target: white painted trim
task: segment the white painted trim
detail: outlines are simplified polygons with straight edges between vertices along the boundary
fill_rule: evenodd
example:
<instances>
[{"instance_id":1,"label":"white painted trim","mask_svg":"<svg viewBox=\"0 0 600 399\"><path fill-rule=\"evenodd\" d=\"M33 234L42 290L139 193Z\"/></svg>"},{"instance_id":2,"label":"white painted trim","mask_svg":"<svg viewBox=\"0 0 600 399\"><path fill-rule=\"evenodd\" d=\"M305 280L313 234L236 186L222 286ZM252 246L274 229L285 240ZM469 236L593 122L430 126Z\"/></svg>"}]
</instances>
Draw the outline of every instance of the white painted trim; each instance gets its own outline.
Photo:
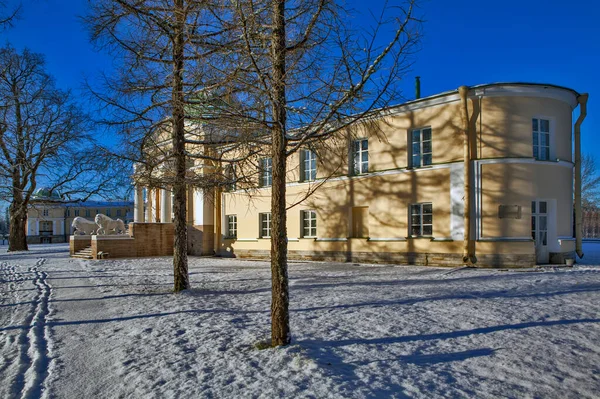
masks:
<instances>
[{"instance_id":1,"label":"white painted trim","mask_svg":"<svg viewBox=\"0 0 600 399\"><path fill-rule=\"evenodd\" d=\"M348 238L316 238L315 241L330 242L334 242L338 241L342 242L344 241L348 241Z\"/></svg>"},{"instance_id":2,"label":"white painted trim","mask_svg":"<svg viewBox=\"0 0 600 399\"><path fill-rule=\"evenodd\" d=\"M562 240L563 241L576 241L576 238L567 236L560 236L556 238L560 241Z\"/></svg>"},{"instance_id":3,"label":"white painted trim","mask_svg":"<svg viewBox=\"0 0 600 399\"><path fill-rule=\"evenodd\" d=\"M575 165L572 162L559 159L555 161L540 161L535 159L532 157L530 158L500 158L482 159L474 161L482 164L533 164L551 166L558 166L571 168Z\"/></svg>"},{"instance_id":4,"label":"white painted trim","mask_svg":"<svg viewBox=\"0 0 600 399\"><path fill-rule=\"evenodd\" d=\"M382 237L370 237L366 240L369 241L379 241L384 242L407 241L406 237L388 237L390 238Z\"/></svg>"},{"instance_id":5,"label":"white painted trim","mask_svg":"<svg viewBox=\"0 0 600 399\"><path fill-rule=\"evenodd\" d=\"M538 97L554 99L565 102L573 109L577 106L577 96L571 90L551 86L531 85L517 85L508 83L506 84L496 84L486 87L479 88L475 87L473 91L470 95L489 97Z\"/></svg>"},{"instance_id":6,"label":"white painted trim","mask_svg":"<svg viewBox=\"0 0 600 399\"><path fill-rule=\"evenodd\" d=\"M299 242L300 240L299 238L295 237L288 237L287 240L287 242ZM303 237L306 238L313 238L311 237Z\"/></svg>"},{"instance_id":7,"label":"white painted trim","mask_svg":"<svg viewBox=\"0 0 600 399\"><path fill-rule=\"evenodd\" d=\"M463 240L465 231L464 218L464 199L465 195L464 186L464 162L452 164L450 167L450 190L449 194L450 198L450 222L451 238L455 240Z\"/></svg>"},{"instance_id":8,"label":"white painted trim","mask_svg":"<svg viewBox=\"0 0 600 399\"><path fill-rule=\"evenodd\" d=\"M259 239L255 238L233 238L231 239L240 242L258 242Z\"/></svg>"},{"instance_id":9,"label":"white painted trim","mask_svg":"<svg viewBox=\"0 0 600 399\"><path fill-rule=\"evenodd\" d=\"M484 237L479 239L476 241L487 242L496 242L500 241L509 242L533 242L533 239L530 237Z\"/></svg>"},{"instance_id":10,"label":"white painted trim","mask_svg":"<svg viewBox=\"0 0 600 399\"><path fill-rule=\"evenodd\" d=\"M135 238L128 235L93 235L91 239L92 241L97 240L95 241L111 240L115 240L113 239L120 240L134 240Z\"/></svg>"},{"instance_id":11,"label":"white painted trim","mask_svg":"<svg viewBox=\"0 0 600 399\"><path fill-rule=\"evenodd\" d=\"M451 237L435 237L430 240L433 242L445 242L458 241Z\"/></svg>"}]
</instances>

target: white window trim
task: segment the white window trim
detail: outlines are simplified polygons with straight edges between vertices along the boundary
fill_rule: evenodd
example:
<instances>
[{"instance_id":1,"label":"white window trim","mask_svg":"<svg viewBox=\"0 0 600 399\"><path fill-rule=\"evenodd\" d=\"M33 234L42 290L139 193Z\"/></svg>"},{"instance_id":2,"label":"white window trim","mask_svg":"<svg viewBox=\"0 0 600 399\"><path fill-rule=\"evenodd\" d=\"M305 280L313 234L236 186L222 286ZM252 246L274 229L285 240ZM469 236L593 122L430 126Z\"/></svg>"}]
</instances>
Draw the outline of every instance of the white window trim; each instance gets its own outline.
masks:
<instances>
[{"instance_id":1,"label":"white window trim","mask_svg":"<svg viewBox=\"0 0 600 399\"><path fill-rule=\"evenodd\" d=\"M317 214L316 210L311 209L308 209L304 210L300 210L301 214L300 237L305 238L317 238L317 228L318 224L317 219ZM310 221L314 220L314 225L313 227L311 223L308 228L309 231L313 229L314 227L315 233L314 235L306 235L305 232L304 222L305 220L305 215L310 212L314 212L314 219L310 218L309 219Z\"/></svg>"},{"instance_id":2,"label":"white window trim","mask_svg":"<svg viewBox=\"0 0 600 399\"><path fill-rule=\"evenodd\" d=\"M227 233L226 237L229 238L237 238L237 225L238 227L237 218L237 214L234 214L230 215L225 215L225 226L227 226ZM231 226L230 219L228 219L232 217L236 219L234 220L235 228L235 234L231 234Z\"/></svg>"},{"instance_id":3,"label":"white window trim","mask_svg":"<svg viewBox=\"0 0 600 399\"><path fill-rule=\"evenodd\" d=\"M260 166L259 164L260 171L259 182L260 187L268 187L272 186L272 158L270 157L266 157L264 158L260 158ZM263 160L266 164L268 159L270 165L265 168L264 166L263 168ZM268 184L265 183L265 177L268 176L268 180L269 180Z\"/></svg>"},{"instance_id":4,"label":"white window trim","mask_svg":"<svg viewBox=\"0 0 600 399\"><path fill-rule=\"evenodd\" d=\"M409 162L410 168L414 169L419 168L429 167L433 165L433 130L431 126L423 126L415 128L409 130L408 135L408 140L409 144L408 148L409 156ZM431 139L429 140L432 144L430 155L431 153L432 161L430 164L426 165L423 164L423 130L428 129L431 131ZM419 131L420 162L419 165L414 165L413 160L413 131Z\"/></svg>"},{"instance_id":5,"label":"white window trim","mask_svg":"<svg viewBox=\"0 0 600 399\"><path fill-rule=\"evenodd\" d=\"M409 204L409 213L408 211L409 219L409 237L416 238L424 237L428 238L433 237L433 202L419 202L417 203L413 203ZM412 207L419 204L420 208L420 219L421 221L420 226L421 234L417 235L412 234L413 227L412 218ZM432 213L431 211L432 219L432 224L423 224L423 206L429 204L432 206ZM431 225L432 233L429 235L422 234L424 225Z\"/></svg>"},{"instance_id":6,"label":"white window trim","mask_svg":"<svg viewBox=\"0 0 600 399\"><path fill-rule=\"evenodd\" d=\"M271 212L262 212L264 213L259 213L259 238L271 239L271 235L272 221ZM268 227L269 235L263 235L263 226L262 228L263 220L263 216L265 215L269 215L268 223Z\"/></svg>"},{"instance_id":7,"label":"white window trim","mask_svg":"<svg viewBox=\"0 0 600 399\"><path fill-rule=\"evenodd\" d=\"M300 181L303 182L315 181L317 178L317 154L309 148L305 148L301 150L300 157L301 158L300 163ZM310 168L308 169L306 168L307 162L306 153L312 154L311 161L314 157L315 165L315 169ZM308 179L305 172L314 170L314 178L312 177L310 172ZM310 160L308 163L310 167Z\"/></svg>"},{"instance_id":8,"label":"white window trim","mask_svg":"<svg viewBox=\"0 0 600 399\"><path fill-rule=\"evenodd\" d=\"M543 160L534 158L537 161L543 162L550 161L557 161L556 154L556 133L555 135L556 118L551 116L545 115L532 115L530 123L530 143L533 136L532 119L544 119L549 121L549 160ZM531 152L533 158L533 156L533 144Z\"/></svg>"},{"instance_id":9,"label":"white window trim","mask_svg":"<svg viewBox=\"0 0 600 399\"><path fill-rule=\"evenodd\" d=\"M358 138L351 141L351 157L350 162L352 174L353 176L364 175L369 173L369 148L366 150L367 155L367 159L366 163L367 167L367 171L362 173L362 166L365 162L362 161L362 153L366 151L362 150L362 144L359 146L358 157L358 165L355 165L355 145L357 142L360 143L367 140L367 147L369 147L369 144L368 138Z\"/></svg>"}]
</instances>

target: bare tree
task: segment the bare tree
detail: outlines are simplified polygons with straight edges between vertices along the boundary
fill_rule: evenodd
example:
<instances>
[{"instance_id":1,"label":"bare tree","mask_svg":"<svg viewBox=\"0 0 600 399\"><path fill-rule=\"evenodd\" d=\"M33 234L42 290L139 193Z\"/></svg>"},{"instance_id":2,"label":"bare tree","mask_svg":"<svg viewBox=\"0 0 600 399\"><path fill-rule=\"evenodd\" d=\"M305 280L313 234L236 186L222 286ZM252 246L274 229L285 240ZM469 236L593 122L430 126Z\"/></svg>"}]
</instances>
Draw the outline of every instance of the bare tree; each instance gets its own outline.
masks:
<instances>
[{"instance_id":1,"label":"bare tree","mask_svg":"<svg viewBox=\"0 0 600 399\"><path fill-rule=\"evenodd\" d=\"M0 196L9 202L10 226L9 250L27 250L25 226L28 206L33 195L40 182L55 192L60 192L67 199L83 194L88 197L98 192L109 179L100 173L108 167L108 160L96 152L93 140L88 133L87 117L74 102L69 92L57 89L52 78L44 71L44 56L25 50L21 53L10 47L0 48Z\"/></svg>"},{"instance_id":2,"label":"bare tree","mask_svg":"<svg viewBox=\"0 0 600 399\"><path fill-rule=\"evenodd\" d=\"M19 14L21 10L21 4L13 6L8 5L6 1L0 1L0 29L4 29L12 26L13 21L18 18Z\"/></svg>"},{"instance_id":3,"label":"bare tree","mask_svg":"<svg viewBox=\"0 0 600 399\"><path fill-rule=\"evenodd\" d=\"M231 72L219 73L226 68L227 58L222 56L238 39L230 34L234 31L225 25L218 14L226 10L219 0L202 1L180 0L103 0L90 2L91 14L86 18L94 43L118 57L122 62L115 77L104 76L102 89L89 85L90 91L105 109L100 122L119 133L124 143L120 156L136 164L135 180L142 185L172 190L174 194L173 208L175 233L173 266L175 293L188 288L186 193L190 187L209 189L222 187L231 182L226 180L223 173L223 163L240 163L254 153L252 141L244 139L251 129L230 129L227 121L233 102L230 89L226 90L224 84ZM211 65L220 65L218 70Z\"/></svg>"},{"instance_id":4,"label":"bare tree","mask_svg":"<svg viewBox=\"0 0 600 399\"><path fill-rule=\"evenodd\" d=\"M585 209L589 209L598 208L600 204L600 175L599 175L595 157L591 154L582 154L582 207Z\"/></svg>"},{"instance_id":5,"label":"bare tree","mask_svg":"<svg viewBox=\"0 0 600 399\"><path fill-rule=\"evenodd\" d=\"M260 138L270 146L270 155L272 159L271 244L272 297L271 308L271 345L277 346L290 344L286 216L286 163L289 156L307 145L325 144L327 140L338 138L345 139L348 130L359 123L363 125L376 115L375 108L387 105L391 98L398 98L397 84L407 69L419 38L419 22L414 16L415 1L411 0L394 6L386 5L370 27L352 25L352 12L343 8L340 1L328 0L241 0L232 3L233 25L241 40L234 53L237 61L236 89L244 93L244 113L240 116L250 123L260 125L265 134ZM387 32L389 40L380 43Z\"/></svg>"}]
</instances>

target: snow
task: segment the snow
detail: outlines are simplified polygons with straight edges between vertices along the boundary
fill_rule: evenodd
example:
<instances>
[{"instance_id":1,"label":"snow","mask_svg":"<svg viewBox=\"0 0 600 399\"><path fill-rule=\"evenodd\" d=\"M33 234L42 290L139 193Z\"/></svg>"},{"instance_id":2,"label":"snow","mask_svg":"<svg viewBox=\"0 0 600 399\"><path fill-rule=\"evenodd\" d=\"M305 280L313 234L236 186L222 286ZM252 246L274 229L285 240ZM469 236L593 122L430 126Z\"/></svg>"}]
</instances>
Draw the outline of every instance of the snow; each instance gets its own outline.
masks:
<instances>
[{"instance_id":1,"label":"snow","mask_svg":"<svg viewBox=\"0 0 600 399\"><path fill-rule=\"evenodd\" d=\"M170 258L89 261L69 258L67 245L33 245L30 252L0 254L0 397L205 398L270 398L274 397L327 398L369 398L380 397L445 398L452 397L597 398L600 387L600 266L579 264L572 268L545 268L526 270L484 270L313 262L290 262L290 291L293 344L287 348L258 350L255 345L269 337L270 275L268 262L192 257L189 263L192 289L178 295L172 293L172 267ZM585 244L587 263L600 263L600 244Z\"/></svg>"}]
</instances>

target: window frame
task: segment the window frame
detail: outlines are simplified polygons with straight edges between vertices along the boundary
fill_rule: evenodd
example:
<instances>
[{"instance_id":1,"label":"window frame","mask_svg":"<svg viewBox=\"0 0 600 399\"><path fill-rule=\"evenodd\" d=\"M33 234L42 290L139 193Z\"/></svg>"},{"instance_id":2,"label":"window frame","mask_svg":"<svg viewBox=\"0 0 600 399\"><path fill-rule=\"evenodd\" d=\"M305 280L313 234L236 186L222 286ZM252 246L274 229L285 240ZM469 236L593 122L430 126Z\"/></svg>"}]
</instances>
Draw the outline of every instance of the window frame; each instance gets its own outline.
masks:
<instances>
[{"instance_id":1,"label":"window frame","mask_svg":"<svg viewBox=\"0 0 600 399\"><path fill-rule=\"evenodd\" d=\"M431 166L433 163L433 132L431 126L423 126L425 127L414 128L409 131L409 162L411 168L419 168ZM414 145L418 143L419 149L419 161L417 165L415 162L415 158ZM430 143L430 152L424 152L424 145L425 141ZM423 140L424 131L429 130L429 140ZM414 137L414 133L418 132L419 136L418 142L415 142ZM424 157L429 154L429 163L425 164L424 161Z\"/></svg>"},{"instance_id":2,"label":"window frame","mask_svg":"<svg viewBox=\"0 0 600 399\"><path fill-rule=\"evenodd\" d=\"M105 216L112 217L111 214L111 209L108 209L107 207Z\"/></svg>"},{"instance_id":3,"label":"window frame","mask_svg":"<svg viewBox=\"0 0 600 399\"><path fill-rule=\"evenodd\" d=\"M237 238L237 214L229 214L231 215L226 215L226 222L227 230L226 238Z\"/></svg>"},{"instance_id":4,"label":"window frame","mask_svg":"<svg viewBox=\"0 0 600 399\"><path fill-rule=\"evenodd\" d=\"M79 217L80 215L80 211L81 210L78 209L74 210L74 215L75 217Z\"/></svg>"},{"instance_id":5,"label":"window frame","mask_svg":"<svg viewBox=\"0 0 600 399\"><path fill-rule=\"evenodd\" d=\"M317 218L317 214L316 210L309 209L301 211L301 238L317 238L317 229L318 223ZM306 226L306 221L308 221L308 226ZM306 217L308 214L308 220Z\"/></svg>"},{"instance_id":6,"label":"window frame","mask_svg":"<svg viewBox=\"0 0 600 399\"><path fill-rule=\"evenodd\" d=\"M351 168L353 176L362 175L369 173L369 147L368 138L360 138L352 141L351 148ZM366 161L363 160L363 153L366 153ZM366 149L364 149L362 143L366 141ZM365 171L363 171L363 165L366 165Z\"/></svg>"},{"instance_id":7,"label":"window frame","mask_svg":"<svg viewBox=\"0 0 600 399\"><path fill-rule=\"evenodd\" d=\"M551 118L542 116L533 116L531 120L532 155L535 160L542 161L551 161L553 156L552 151L552 126L553 122ZM548 124L548 131L546 132L542 131L542 121L546 121ZM547 158L541 158L542 149L547 149ZM547 141L546 145L542 145L542 135L547 135ZM534 122L537 122L537 131L534 127ZM535 139L537 134L537 140ZM536 153L536 148L537 150L537 156Z\"/></svg>"},{"instance_id":8,"label":"window frame","mask_svg":"<svg viewBox=\"0 0 600 399\"><path fill-rule=\"evenodd\" d=\"M409 205L409 237L433 237L433 206L432 202L423 202L421 203L413 203ZM424 216L431 216L431 223L424 223ZM430 226L431 232L428 234L424 234L425 226ZM431 207L431 212L424 212L423 208L428 205ZM413 234L414 229L418 224L419 228L419 234ZM418 207L419 213L417 214L413 213L413 208ZM414 222L414 216L419 216L419 222L417 223Z\"/></svg>"},{"instance_id":9,"label":"window frame","mask_svg":"<svg viewBox=\"0 0 600 399\"><path fill-rule=\"evenodd\" d=\"M272 186L272 158L270 157L260 158L259 164L259 187L268 187Z\"/></svg>"},{"instance_id":10,"label":"window frame","mask_svg":"<svg viewBox=\"0 0 600 399\"><path fill-rule=\"evenodd\" d=\"M317 153L309 148L303 148L300 153L301 158L300 161L300 182L306 182L315 181L317 178ZM314 161L314 169L312 166ZM308 163L308 168L306 167Z\"/></svg>"},{"instance_id":11,"label":"window frame","mask_svg":"<svg viewBox=\"0 0 600 399\"><path fill-rule=\"evenodd\" d=\"M259 213L259 238L266 238L270 239L271 237L271 230L272 226L271 222L272 220L271 216L271 212L265 212L263 213ZM263 218L267 225L267 226L263 231Z\"/></svg>"},{"instance_id":12,"label":"window frame","mask_svg":"<svg viewBox=\"0 0 600 399\"><path fill-rule=\"evenodd\" d=\"M236 166L232 164L231 164L226 167L225 172L226 185L225 186L225 191L230 192L236 191L237 189L237 181Z\"/></svg>"},{"instance_id":13,"label":"window frame","mask_svg":"<svg viewBox=\"0 0 600 399\"><path fill-rule=\"evenodd\" d=\"M90 211L91 210L87 209L85 211L85 217L90 217Z\"/></svg>"}]
</instances>

